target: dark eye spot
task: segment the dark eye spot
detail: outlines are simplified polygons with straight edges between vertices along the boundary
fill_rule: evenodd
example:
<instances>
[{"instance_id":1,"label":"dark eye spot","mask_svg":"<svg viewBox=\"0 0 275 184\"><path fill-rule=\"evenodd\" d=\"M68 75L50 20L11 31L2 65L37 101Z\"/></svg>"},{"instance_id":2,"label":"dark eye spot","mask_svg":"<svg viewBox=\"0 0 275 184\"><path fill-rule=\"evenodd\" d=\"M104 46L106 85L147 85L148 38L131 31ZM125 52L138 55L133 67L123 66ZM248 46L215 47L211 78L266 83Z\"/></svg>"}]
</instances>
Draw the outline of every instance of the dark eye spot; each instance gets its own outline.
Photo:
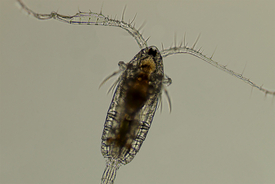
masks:
<instances>
[{"instance_id":1,"label":"dark eye spot","mask_svg":"<svg viewBox=\"0 0 275 184\"><path fill-rule=\"evenodd\" d=\"M151 48L148 50L148 55L150 55L154 57L156 56L157 52L155 49Z\"/></svg>"}]
</instances>

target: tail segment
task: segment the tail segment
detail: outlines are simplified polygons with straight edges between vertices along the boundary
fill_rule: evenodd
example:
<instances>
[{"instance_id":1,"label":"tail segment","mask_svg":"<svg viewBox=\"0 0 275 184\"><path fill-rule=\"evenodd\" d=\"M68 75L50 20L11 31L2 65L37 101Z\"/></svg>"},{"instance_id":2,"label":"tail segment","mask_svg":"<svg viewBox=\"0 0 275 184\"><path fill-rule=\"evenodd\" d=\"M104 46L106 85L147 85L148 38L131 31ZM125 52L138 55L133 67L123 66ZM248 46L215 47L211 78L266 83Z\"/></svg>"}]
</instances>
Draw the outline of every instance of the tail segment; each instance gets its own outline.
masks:
<instances>
[{"instance_id":1,"label":"tail segment","mask_svg":"<svg viewBox=\"0 0 275 184\"><path fill-rule=\"evenodd\" d=\"M108 159L106 163L106 167L102 176L101 180L101 184L113 184L116 176L116 173L120 166L120 162L118 160L112 159Z\"/></svg>"}]
</instances>

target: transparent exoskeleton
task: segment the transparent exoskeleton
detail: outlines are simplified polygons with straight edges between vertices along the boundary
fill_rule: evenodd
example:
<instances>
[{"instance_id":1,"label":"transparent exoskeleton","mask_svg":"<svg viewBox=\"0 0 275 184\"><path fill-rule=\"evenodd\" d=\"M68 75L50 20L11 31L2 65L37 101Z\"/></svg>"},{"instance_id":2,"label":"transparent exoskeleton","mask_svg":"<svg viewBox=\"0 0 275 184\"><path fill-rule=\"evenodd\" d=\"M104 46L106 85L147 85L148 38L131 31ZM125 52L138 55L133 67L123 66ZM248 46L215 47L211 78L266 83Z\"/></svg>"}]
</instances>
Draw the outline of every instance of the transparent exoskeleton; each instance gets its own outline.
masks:
<instances>
[{"instance_id":1,"label":"transparent exoskeleton","mask_svg":"<svg viewBox=\"0 0 275 184\"><path fill-rule=\"evenodd\" d=\"M121 164L127 164L132 160L139 150L142 144L145 139L153 119L161 92L163 83L162 81L164 77L162 57L161 57L160 53L156 47L146 47L139 52L130 62L126 64L125 68L118 80L117 87L108 111L102 136L102 141L101 150L104 157L107 158L107 166L103 175L102 180L103 183L109 183L106 181L112 181L115 176L115 173Z\"/></svg>"}]
</instances>

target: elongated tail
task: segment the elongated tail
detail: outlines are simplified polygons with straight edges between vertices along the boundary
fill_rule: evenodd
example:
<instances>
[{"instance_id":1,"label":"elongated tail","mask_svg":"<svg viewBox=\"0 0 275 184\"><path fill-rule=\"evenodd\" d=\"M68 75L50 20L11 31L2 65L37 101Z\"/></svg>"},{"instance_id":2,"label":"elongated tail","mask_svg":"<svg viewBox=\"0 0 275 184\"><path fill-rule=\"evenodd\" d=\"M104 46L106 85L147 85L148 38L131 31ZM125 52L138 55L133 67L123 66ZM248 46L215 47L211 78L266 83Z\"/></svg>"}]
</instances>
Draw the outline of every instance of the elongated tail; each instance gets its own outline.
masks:
<instances>
[{"instance_id":1,"label":"elongated tail","mask_svg":"<svg viewBox=\"0 0 275 184\"><path fill-rule=\"evenodd\" d=\"M116 176L116 173L120 166L120 162L117 160L111 158L106 161L106 167L102 176L101 183L102 184L113 184Z\"/></svg>"}]
</instances>

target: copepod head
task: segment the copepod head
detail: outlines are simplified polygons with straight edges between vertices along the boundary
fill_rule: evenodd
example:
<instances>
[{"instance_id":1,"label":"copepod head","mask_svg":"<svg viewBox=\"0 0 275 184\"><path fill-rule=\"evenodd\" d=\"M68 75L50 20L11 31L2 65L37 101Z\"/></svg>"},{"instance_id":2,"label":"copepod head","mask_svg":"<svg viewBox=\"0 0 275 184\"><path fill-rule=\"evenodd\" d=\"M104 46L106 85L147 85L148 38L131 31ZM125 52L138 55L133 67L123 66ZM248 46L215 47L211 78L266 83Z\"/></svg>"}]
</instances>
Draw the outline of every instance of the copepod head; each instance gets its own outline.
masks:
<instances>
[{"instance_id":1,"label":"copepod head","mask_svg":"<svg viewBox=\"0 0 275 184\"><path fill-rule=\"evenodd\" d=\"M141 50L135 56L128 64L130 66L136 69L139 69L140 71L149 75L153 75L155 74L163 76L163 62L162 57L157 47L155 46L149 46L151 47L147 47Z\"/></svg>"}]
</instances>

